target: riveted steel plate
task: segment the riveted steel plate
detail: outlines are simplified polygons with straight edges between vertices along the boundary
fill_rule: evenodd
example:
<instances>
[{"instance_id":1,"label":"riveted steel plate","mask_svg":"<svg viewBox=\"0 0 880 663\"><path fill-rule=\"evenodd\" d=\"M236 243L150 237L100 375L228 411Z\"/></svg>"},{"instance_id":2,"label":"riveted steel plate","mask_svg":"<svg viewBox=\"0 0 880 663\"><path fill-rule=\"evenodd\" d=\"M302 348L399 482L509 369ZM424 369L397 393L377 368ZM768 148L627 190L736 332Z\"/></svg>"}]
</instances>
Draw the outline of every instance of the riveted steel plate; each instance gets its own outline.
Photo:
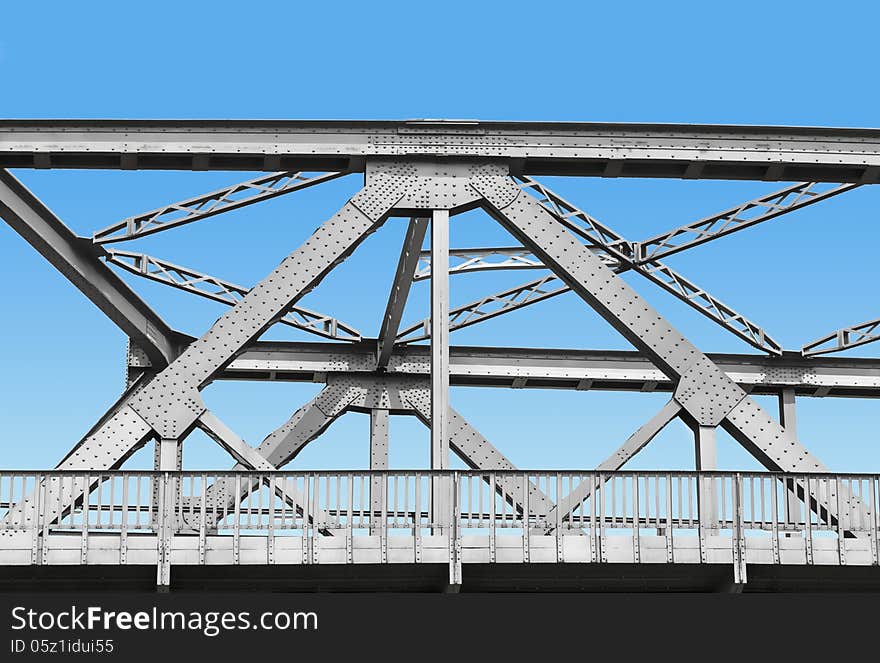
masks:
<instances>
[{"instance_id":1,"label":"riveted steel plate","mask_svg":"<svg viewBox=\"0 0 880 663\"><path fill-rule=\"evenodd\" d=\"M199 416L207 409L197 389L190 386L184 386L182 390L160 397L153 393L146 394L144 398L134 398L129 406L164 439L177 439L185 435Z\"/></svg>"},{"instance_id":2,"label":"riveted steel plate","mask_svg":"<svg viewBox=\"0 0 880 663\"><path fill-rule=\"evenodd\" d=\"M702 426L717 426L725 417L747 394L738 386L712 362L707 357L702 357L681 378L674 392L674 399Z\"/></svg>"}]
</instances>

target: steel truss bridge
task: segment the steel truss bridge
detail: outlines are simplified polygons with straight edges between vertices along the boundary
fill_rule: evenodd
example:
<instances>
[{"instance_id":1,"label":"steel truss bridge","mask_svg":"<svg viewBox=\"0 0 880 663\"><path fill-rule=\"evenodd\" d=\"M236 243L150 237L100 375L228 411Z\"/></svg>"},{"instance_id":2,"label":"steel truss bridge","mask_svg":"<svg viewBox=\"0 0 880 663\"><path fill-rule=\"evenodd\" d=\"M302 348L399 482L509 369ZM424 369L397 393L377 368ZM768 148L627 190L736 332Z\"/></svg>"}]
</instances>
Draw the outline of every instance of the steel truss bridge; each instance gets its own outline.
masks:
<instances>
[{"instance_id":1,"label":"steel truss bridge","mask_svg":"<svg viewBox=\"0 0 880 663\"><path fill-rule=\"evenodd\" d=\"M146 121L0 120L0 216L128 336L126 391L51 472L0 471L0 558L5 582L67 583L82 580L147 578L161 587L257 582L304 588L679 589L878 588L878 476L834 474L797 439L795 397L880 397L880 360L827 356L880 339L880 319L858 322L786 351L765 329L663 262L666 258L880 180L880 131L862 129L453 121ZM552 472L519 470L448 403L449 385L669 392L669 401L593 470ZM135 250L132 241L346 176L362 177L363 187L259 283L247 287ZM263 173L250 180L128 217L82 238L76 235L12 174L7 169L231 170ZM541 176L778 180L782 188L651 237L630 240L540 183ZM450 333L572 291L636 348L630 352L450 346ZM333 316L297 305L302 298L391 216L410 219L376 339ZM215 380L317 381L325 387L254 448L206 407L199 391ZM300 472L285 469L306 446L348 411L370 413L370 471ZM632 271L691 306L753 348L744 354L706 354L693 345L619 276ZM174 330L121 279L120 270L229 305L229 309L199 338ZM627 472L621 468L675 418L694 431L695 472ZM415 472L388 469L389 415L414 415L430 428L430 467ZM480 207L516 239L515 246L450 247L449 217ZM530 281L451 308L448 280L471 271L531 270ZM187 472L182 467L182 443L194 429L204 430L236 463L229 472ZM720 426L765 467L766 473L717 472L715 438ZM404 325L403 315L412 282L430 279L430 317ZM288 325L322 338L311 343L258 340L274 324ZM147 444L154 444L154 471L125 470L126 460ZM751 396L776 395L780 416L771 416ZM451 452L472 469L450 469Z\"/></svg>"}]
</instances>

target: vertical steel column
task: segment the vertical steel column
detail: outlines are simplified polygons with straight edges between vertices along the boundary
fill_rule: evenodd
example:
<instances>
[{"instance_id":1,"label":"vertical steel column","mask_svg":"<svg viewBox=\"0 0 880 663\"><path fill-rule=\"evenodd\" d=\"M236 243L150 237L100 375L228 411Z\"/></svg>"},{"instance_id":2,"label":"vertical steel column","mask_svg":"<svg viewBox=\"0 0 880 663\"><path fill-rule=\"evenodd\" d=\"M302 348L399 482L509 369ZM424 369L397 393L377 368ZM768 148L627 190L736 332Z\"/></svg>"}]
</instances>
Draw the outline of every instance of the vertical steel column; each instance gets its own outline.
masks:
<instances>
[{"instance_id":1,"label":"vertical steel column","mask_svg":"<svg viewBox=\"0 0 880 663\"><path fill-rule=\"evenodd\" d=\"M449 210L435 210L432 215L431 230L431 420L431 468L438 470L448 468L449 458L449 425L448 414L449 402L448 398L449 378L449 278L448 274L449 254Z\"/></svg>"},{"instance_id":2,"label":"vertical steel column","mask_svg":"<svg viewBox=\"0 0 880 663\"><path fill-rule=\"evenodd\" d=\"M449 256L449 210L434 210L431 223L431 396L431 470L447 470L449 465L449 401L448 397L449 381L449 280L448 272ZM443 531L449 516L442 482L435 478L432 487L432 519Z\"/></svg>"},{"instance_id":3,"label":"vertical steel column","mask_svg":"<svg viewBox=\"0 0 880 663\"><path fill-rule=\"evenodd\" d=\"M157 536L159 549L158 556L157 585L160 591L166 591L170 585L170 572L172 536L176 528L176 524L173 520L176 509L176 499L178 491L178 479L169 477L169 473L181 469L182 452L180 440L175 438L162 438L156 442L157 451L156 458L158 465L157 469L161 472L157 480L159 484L154 484L154 493L161 497L153 503L159 505Z\"/></svg>"},{"instance_id":4,"label":"vertical steel column","mask_svg":"<svg viewBox=\"0 0 880 663\"><path fill-rule=\"evenodd\" d=\"M166 439L157 439L154 446L154 455L153 468L155 472L166 471L182 470L182 445L178 439L172 438ZM153 504L156 505L160 503L159 494L159 480L153 479L152 486ZM158 514L152 511L150 515L152 526L154 530L158 528Z\"/></svg>"},{"instance_id":5,"label":"vertical steel column","mask_svg":"<svg viewBox=\"0 0 880 663\"><path fill-rule=\"evenodd\" d=\"M387 470L389 457L389 410L375 408L370 410L370 470ZM374 475L371 479L370 495L371 501L371 534L380 531L381 523L377 514L384 513L383 504L385 503L386 477Z\"/></svg>"},{"instance_id":6,"label":"vertical steel column","mask_svg":"<svg viewBox=\"0 0 880 663\"><path fill-rule=\"evenodd\" d=\"M778 399L780 424L784 427L785 436L790 439L797 439L796 397L794 389L784 389L779 395ZM793 481L786 481L786 520L792 524L798 521L801 508L801 502L796 493ZM795 536L794 532L787 532L784 536L789 537Z\"/></svg>"},{"instance_id":7,"label":"vertical steel column","mask_svg":"<svg viewBox=\"0 0 880 663\"><path fill-rule=\"evenodd\" d=\"M716 427L711 426L698 426L694 428L695 436L696 469L700 471L713 471L717 469Z\"/></svg>"},{"instance_id":8,"label":"vertical steel column","mask_svg":"<svg viewBox=\"0 0 880 663\"><path fill-rule=\"evenodd\" d=\"M715 471L717 466L716 428L711 426L694 425L696 466L697 471ZM715 480L713 477L700 476L699 509L700 526L702 530L708 529L712 531L718 529L718 517Z\"/></svg>"}]
</instances>

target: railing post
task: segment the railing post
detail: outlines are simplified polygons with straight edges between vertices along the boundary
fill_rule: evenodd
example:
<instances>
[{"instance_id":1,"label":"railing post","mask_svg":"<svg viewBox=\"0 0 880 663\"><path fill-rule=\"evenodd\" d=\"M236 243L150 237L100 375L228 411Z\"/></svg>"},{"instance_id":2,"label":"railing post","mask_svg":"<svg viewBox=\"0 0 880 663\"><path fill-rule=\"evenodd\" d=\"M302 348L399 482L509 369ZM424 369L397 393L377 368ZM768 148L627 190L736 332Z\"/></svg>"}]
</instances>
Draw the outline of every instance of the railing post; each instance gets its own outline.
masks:
<instances>
[{"instance_id":1,"label":"railing post","mask_svg":"<svg viewBox=\"0 0 880 663\"><path fill-rule=\"evenodd\" d=\"M388 490L389 476L386 470L381 471L381 481L382 485L381 494L380 525L379 530L381 557L381 561L384 565L388 560L388 537L387 533L388 511L388 498L389 492ZM396 519L396 507L395 509L395 521ZM398 492L395 491L395 498Z\"/></svg>"},{"instance_id":2,"label":"railing post","mask_svg":"<svg viewBox=\"0 0 880 663\"><path fill-rule=\"evenodd\" d=\"M841 509L841 479L839 475L835 477L835 491L837 514L837 532L838 544L838 557L839 565L844 566L847 562L846 557L845 532L849 524L849 509L845 518L844 513ZM830 526L832 519L829 512L827 520ZM830 500L827 508L830 510Z\"/></svg>"},{"instance_id":3,"label":"railing post","mask_svg":"<svg viewBox=\"0 0 880 663\"><path fill-rule=\"evenodd\" d=\"M451 488L452 494L448 502L450 506L447 512L449 517L449 563L449 581L446 591L454 593L459 591L462 581L461 548L460 522L461 516L460 477L459 471L454 471L451 475L447 473L444 483Z\"/></svg>"},{"instance_id":4,"label":"railing post","mask_svg":"<svg viewBox=\"0 0 880 663\"><path fill-rule=\"evenodd\" d=\"M605 488L606 484L604 475L599 473L599 487L594 493L598 493L598 508L599 512L598 516L599 524L598 550L599 554L599 560L603 563L607 563L607 551L605 525Z\"/></svg>"},{"instance_id":5,"label":"railing post","mask_svg":"<svg viewBox=\"0 0 880 663\"><path fill-rule=\"evenodd\" d=\"M207 479L206 474L202 473L201 478L199 518L199 564L203 566L206 562L206 545L207 515L206 510L207 504L206 496L207 490Z\"/></svg>"},{"instance_id":6,"label":"railing post","mask_svg":"<svg viewBox=\"0 0 880 663\"><path fill-rule=\"evenodd\" d=\"M870 478L870 496L871 500L870 507L870 512L871 520L868 524L871 534L870 538L872 557L872 564L878 566L878 534L880 534L880 519L878 519L877 489L876 488L878 477L875 476Z\"/></svg>"},{"instance_id":7,"label":"railing post","mask_svg":"<svg viewBox=\"0 0 880 663\"><path fill-rule=\"evenodd\" d=\"M523 539L522 543L523 549L523 563L530 563L529 518L529 513L530 507L529 503L530 483L528 473L524 473L522 479L523 490L522 505L522 533Z\"/></svg>"},{"instance_id":8,"label":"railing post","mask_svg":"<svg viewBox=\"0 0 880 663\"><path fill-rule=\"evenodd\" d=\"M354 488L354 477L353 473L348 473L347 478L348 485L345 534L346 548L346 555L347 563L353 563L353 510Z\"/></svg>"},{"instance_id":9,"label":"railing post","mask_svg":"<svg viewBox=\"0 0 880 663\"><path fill-rule=\"evenodd\" d=\"M638 475L634 473L632 476L633 486L632 500L633 506L633 550L634 562L638 564L641 560L640 533L640 504L639 481Z\"/></svg>"},{"instance_id":10,"label":"railing post","mask_svg":"<svg viewBox=\"0 0 880 663\"><path fill-rule=\"evenodd\" d=\"M489 552L490 562L493 563L496 561L496 507L497 497L495 492L496 480L495 473L490 471L488 483L489 487L490 521L489 526Z\"/></svg>"},{"instance_id":11,"label":"railing post","mask_svg":"<svg viewBox=\"0 0 880 663\"><path fill-rule=\"evenodd\" d=\"M733 497L733 530L732 534L733 544L734 585L740 587L746 583L746 555L743 528L744 530L742 496L742 477L741 473L736 473L732 479Z\"/></svg>"},{"instance_id":12,"label":"railing post","mask_svg":"<svg viewBox=\"0 0 880 663\"><path fill-rule=\"evenodd\" d=\"M158 549L157 584L159 591L167 591L170 585L170 546L171 542L170 505L172 498L173 484L167 471L158 475L159 491L158 490L159 502L158 516L159 520L157 541Z\"/></svg>"},{"instance_id":13,"label":"railing post","mask_svg":"<svg viewBox=\"0 0 880 663\"><path fill-rule=\"evenodd\" d=\"M81 512L82 516L81 537L81 554L80 563L85 566L88 561L88 538L89 518L90 504L89 506L90 490L90 476L86 474L83 481L85 488L83 496L82 508Z\"/></svg>"},{"instance_id":14,"label":"railing post","mask_svg":"<svg viewBox=\"0 0 880 663\"><path fill-rule=\"evenodd\" d=\"M44 565L48 564L50 529L53 518L51 514L52 505L46 504L52 493L51 488L54 484L55 479L47 479L49 482L49 487L44 486L44 495L43 499L44 507L42 513L42 539L40 547L40 563ZM57 480L57 492L60 501L62 493L62 486L60 476ZM57 517L59 525L62 517L62 511L59 506Z\"/></svg>"},{"instance_id":15,"label":"railing post","mask_svg":"<svg viewBox=\"0 0 880 663\"><path fill-rule=\"evenodd\" d=\"M555 517L556 554L556 563L564 562L564 554L562 534L562 477L558 471L556 474L556 498L557 508L554 509Z\"/></svg>"},{"instance_id":16,"label":"railing post","mask_svg":"<svg viewBox=\"0 0 880 663\"><path fill-rule=\"evenodd\" d=\"M668 472L666 475L666 527L665 536L667 551L667 563L674 563L674 558L673 523L672 510L673 512L672 485L672 476Z\"/></svg>"},{"instance_id":17,"label":"railing post","mask_svg":"<svg viewBox=\"0 0 880 663\"><path fill-rule=\"evenodd\" d=\"M697 477L698 490L697 491L698 527L701 563L708 563L707 538L707 522L713 509L711 495L711 483L707 487L707 482L711 482L711 477L698 472Z\"/></svg>"},{"instance_id":18,"label":"railing post","mask_svg":"<svg viewBox=\"0 0 880 663\"><path fill-rule=\"evenodd\" d=\"M774 564L780 564L781 560L779 535L778 496L779 485L775 478L771 478L770 482L771 490L771 498L772 520L771 526L772 542L771 541ZM783 482L783 491L787 491L787 488ZM785 492L782 494L785 496Z\"/></svg>"},{"instance_id":19,"label":"railing post","mask_svg":"<svg viewBox=\"0 0 880 663\"><path fill-rule=\"evenodd\" d=\"M810 481L810 475L804 475L804 523L806 536L805 537L805 553L807 565L813 565L812 527L811 498ZM818 480L817 482L817 498L818 496Z\"/></svg>"},{"instance_id":20,"label":"railing post","mask_svg":"<svg viewBox=\"0 0 880 663\"><path fill-rule=\"evenodd\" d=\"M121 511L120 534L120 564L124 566L127 562L127 546L128 524L129 516L128 512L129 502L129 481L128 476L122 474L122 502Z\"/></svg>"},{"instance_id":21,"label":"railing post","mask_svg":"<svg viewBox=\"0 0 880 663\"><path fill-rule=\"evenodd\" d=\"M39 565L42 561L40 552L41 532L43 528L43 524L45 509L45 494L43 477L36 473L35 478L35 492L33 506L32 531L31 565Z\"/></svg>"},{"instance_id":22,"label":"railing post","mask_svg":"<svg viewBox=\"0 0 880 663\"><path fill-rule=\"evenodd\" d=\"M242 484L240 472L235 474L235 496L234 511L233 534L233 562L236 566L240 561L240 538L241 518Z\"/></svg>"},{"instance_id":23,"label":"railing post","mask_svg":"<svg viewBox=\"0 0 880 663\"><path fill-rule=\"evenodd\" d=\"M273 473L268 476L269 485L268 496L269 501L267 531L267 564L272 565L275 561L275 534L274 530L275 526L276 477Z\"/></svg>"},{"instance_id":24,"label":"railing post","mask_svg":"<svg viewBox=\"0 0 880 663\"><path fill-rule=\"evenodd\" d=\"M415 563L420 563L422 556L422 525L421 521L422 497L422 478L421 474L417 472L414 479L414 487L415 491L414 500L413 519L414 553ZM429 482L429 491L432 488Z\"/></svg>"}]
</instances>

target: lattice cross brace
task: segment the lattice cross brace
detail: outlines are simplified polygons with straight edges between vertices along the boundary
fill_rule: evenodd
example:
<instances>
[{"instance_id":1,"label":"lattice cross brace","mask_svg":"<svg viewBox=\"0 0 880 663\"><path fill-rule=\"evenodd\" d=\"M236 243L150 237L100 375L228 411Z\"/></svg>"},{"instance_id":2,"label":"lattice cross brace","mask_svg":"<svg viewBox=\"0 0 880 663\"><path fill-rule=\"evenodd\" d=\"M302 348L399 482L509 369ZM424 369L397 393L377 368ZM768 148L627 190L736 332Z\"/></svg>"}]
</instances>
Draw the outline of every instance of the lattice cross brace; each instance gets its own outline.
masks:
<instances>
[{"instance_id":1,"label":"lattice cross brace","mask_svg":"<svg viewBox=\"0 0 880 663\"><path fill-rule=\"evenodd\" d=\"M193 294L229 305L234 306L248 293L249 289L215 277L141 253L117 250L107 250L106 260L134 274ZM362 339L359 331L333 317L294 305L286 310L277 322L329 339L355 342Z\"/></svg>"},{"instance_id":2,"label":"lattice cross brace","mask_svg":"<svg viewBox=\"0 0 880 663\"><path fill-rule=\"evenodd\" d=\"M346 173L334 172L310 177L298 172L277 172L163 206L148 212L129 217L95 232L93 236L93 243L100 244L130 240L180 226L292 192L300 190L341 177Z\"/></svg>"}]
</instances>

